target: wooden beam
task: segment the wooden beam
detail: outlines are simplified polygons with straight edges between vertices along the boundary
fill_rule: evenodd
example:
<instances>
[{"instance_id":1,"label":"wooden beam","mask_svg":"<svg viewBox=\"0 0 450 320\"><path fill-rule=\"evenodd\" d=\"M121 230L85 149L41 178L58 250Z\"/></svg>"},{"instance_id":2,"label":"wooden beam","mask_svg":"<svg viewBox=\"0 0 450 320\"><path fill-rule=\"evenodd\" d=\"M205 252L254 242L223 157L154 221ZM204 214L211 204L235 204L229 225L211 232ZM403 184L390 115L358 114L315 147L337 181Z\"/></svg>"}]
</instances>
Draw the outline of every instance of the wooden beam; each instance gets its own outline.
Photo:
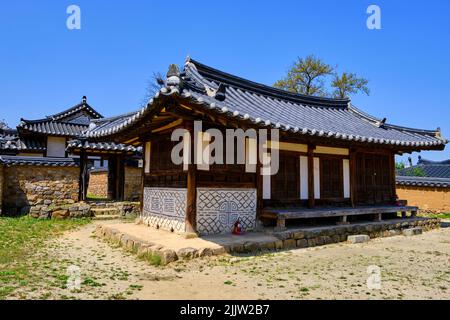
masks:
<instances>
[{"instance_id":1,"label":"wooden beam","mask_svg":"<svg viewBox=\"0 0 450 320\"><path fill-rule=\"evenodd\" d=\"M307 153L308 159L308 207L312 209L315 205L314 183L314 152L315 146L313 145L308 145L308 155Z\"/></svg>"}]
</instances>

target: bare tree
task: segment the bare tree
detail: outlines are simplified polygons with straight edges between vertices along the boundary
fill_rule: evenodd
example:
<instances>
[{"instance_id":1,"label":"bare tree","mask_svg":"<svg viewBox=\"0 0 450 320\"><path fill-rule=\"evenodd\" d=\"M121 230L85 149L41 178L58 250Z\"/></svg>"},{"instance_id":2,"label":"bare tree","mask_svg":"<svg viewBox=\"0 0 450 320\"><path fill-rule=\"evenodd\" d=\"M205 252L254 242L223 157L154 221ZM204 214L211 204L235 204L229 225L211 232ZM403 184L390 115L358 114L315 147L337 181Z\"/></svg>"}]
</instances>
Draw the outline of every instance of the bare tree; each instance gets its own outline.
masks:
<instances>
[{"instance_id":1,"label":"bare tree","mask_svg":"<svg viewBox=\"0 0 450 320\"><path fill-rule=\"evenodd\" d=\"M143 106L147 104L150 99L154 97L157 92L164 86L165 82L161 73L159 72L154 72L150 80L147 81L146 91L141 103Z\"/></svg>"}]
</instances>

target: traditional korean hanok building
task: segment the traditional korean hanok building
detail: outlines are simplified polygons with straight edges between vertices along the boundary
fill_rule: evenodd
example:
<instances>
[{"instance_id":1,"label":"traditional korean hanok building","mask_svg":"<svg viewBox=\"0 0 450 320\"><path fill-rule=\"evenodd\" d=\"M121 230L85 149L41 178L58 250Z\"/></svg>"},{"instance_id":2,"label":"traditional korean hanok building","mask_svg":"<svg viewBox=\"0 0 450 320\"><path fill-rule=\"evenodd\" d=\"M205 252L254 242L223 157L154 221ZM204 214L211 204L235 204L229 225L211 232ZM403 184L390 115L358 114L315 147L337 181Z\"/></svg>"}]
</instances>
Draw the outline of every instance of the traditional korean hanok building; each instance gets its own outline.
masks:
<instances>
[{"instance_id":1,"label":"traditional korean hanok building","mask_svg":"<svg viewBox=\"0 0 450 320\"><path fill-rule=\"evenodd\" d=\"M196 232L202 235L229 232L238 219L245 230L254 229L258 220L268 223L272 220L277 222L279 228L284 228L286 219L337 217L345 224L347 216L374 215L380 220L385 214L416 208L394 206L396 199L395 168L394 155L423 150L442 150L447 142L441 135L440 130L421 130L392 125L358 110L348 99L333 99L295 94L257 83L214 69L188 58L182 71L175 65L170 66L165 84L143 109L135 113L122 116L87 131L86 136L90 141L111 141L144 147L142 221L151 226L179 232ZM192 133L195 120L201 120L203 129L215 128L223 132L226 128L257 129L279 129L280 143L272 143L279 148L279 170L273 175L262 175L260 160L257 165L239 164L174 164L171 159L171 151L178 141L170 141L174 129L184 128ZM251 143L247 140L245 153L253 152Z\"/></svg>"},{"instance_id":2,"label":"traditional korean hanok building","mask_svg":"<svg viewBox=\"0 0 450 320\"><path fill-rule=\"evenodd\" d=\"M106 190L105 200L136 200L140 198L141 171L138 167L138 162L141 156L137 147L106 142L93 144L89 144L82 140L76 139L91 126L95 126L96 121L110 121L90 106L84 96L80 103L61 112L35 120L29 120L21 119L20 123L15 130L0 122L0 164L1 182L0 195L1 201L8 214L25 213L33 206L40 205L42 201L51 202L63 200L88 200L87 193L91 168L104 168L102 172L104 185L100 187ZM84 165L80 167L80 156ZM63 184L65 192L59 190ZM92 194L97 199L98 195Z\"/></svg>"},{"instance_id":3,"label":"traditional korean hanok building","mask_svg":"<svg viewBox=\"0 0 450 320\"><path fill-rule=\"evenodd\" d=\"M56 114L48 116L44 118L35 120L27 120L22 118L20 123L17 128L20 141L32 141L32 144L41 146L41 148L33 148L25 150L27 154L22 150L18 155L27 155L31 153L35 156L56 157L67 157L68 155L66 148L69 140L78 137L84 131L88 129L91 120L103 118L103 116L95 110L88 104L85 95L80 103L68 109Z\"/></svg>"}]
</instances>

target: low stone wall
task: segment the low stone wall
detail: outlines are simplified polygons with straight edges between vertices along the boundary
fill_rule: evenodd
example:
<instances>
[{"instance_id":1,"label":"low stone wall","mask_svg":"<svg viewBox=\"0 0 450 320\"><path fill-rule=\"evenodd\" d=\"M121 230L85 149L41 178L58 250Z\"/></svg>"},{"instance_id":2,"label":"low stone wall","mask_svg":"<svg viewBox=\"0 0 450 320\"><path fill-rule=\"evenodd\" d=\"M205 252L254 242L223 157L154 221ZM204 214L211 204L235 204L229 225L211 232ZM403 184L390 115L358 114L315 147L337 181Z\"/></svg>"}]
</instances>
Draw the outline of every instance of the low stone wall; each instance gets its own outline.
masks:
<instances>
[{"instance_id":1,"label":"low stone wall","mask_svg":"<svg viewBox=\"0 0 450 320\"><path fill-rule=\"evenodd\" d=\"M75 218L95 217L95 209L110 209L119 215L124 217L131 214L139 215L140 206L140 202L94 202L92 203L79 202L75 203L56 204L46 205L37 205L30 208L30 215L35 218L45 219L50 218L56 219Z\"/></svg>"},{"instance_id":2,"label":"low stone wall","mask_svg":"<svg viewBox=\"0 0 450 320\"><path fill-rule=\"evenodd\" d=\"M362 234L367 235L371 238L388 237L402 234L403 230L419 227L426 231L432 230L440 227L440 219L430 218L411 217L413 218L386 220L379 222L361 223L329 227L318 227L304 228L296 230L295 229L274 233L276 237L283 241L283 248L292 248L296 247L301 248L310 247L346 241L348 236L353 235L358 235Z\"/></svg>"},{"instance_id":3,"label":"low stone wall","mask_svg":"<svg viewBox=\"0 0 450 320\"><path fill-rule=\"evenodd\" d=\"M118 209L120 214L124 215L132 213L135 214L139 215L140 213L140 202L130 202L126 201L122 202L104 202L99 201L95 202L90 202L89 204L92 209L99 208L97 209L110 208L116 208Z\"/></svg>"},{"instance_id":4,"label":"low stone wall","mask_svg":"<svg viewBox=\"0 0 450 320\"><path fill-rule=\"evenodd\" d=\"M367 235L371 238L396 236L404 234L403 231L407 229L419 228L425 232L440 227L440 219L430 218L411 217L406 219L385 220L380 222L369 222L347 225L313 227L293 229L281 232L268 232L270 237L261 237L257 240L249 240L245 235L236 237L231 235L228 243L224 245L223 235L205 237L206 240L216 244L213 248L204 247L200 248L194 248L187 245L177 250L170 248L169 244L157 236L157 241L146 241L133 234L118 230L120 226L97 225L96 235L104 238L110 242L136 254L140 257L151 261L156 257L161 264L166 264L178 260L186 260L201 257L231 253L237 253L241 254L248 253L311 247L347 241L348 236L355 235ZM214 238L215 237L222 237L222 239Z\"/></svg>"},{"instance_id":5,"label":"low stone wall","mask_svg":"<svg viewBox=\"0 0 450 320\"><path fill-rule=\"evenodd\" d=\"M51 204L52 205L38 205L30 207L30 216L35 218L46 219L50 218L55 219L80 218L92 217L91 209L90 205L81 202L79 203Z\"/></svg>"},{"instance_id":6,"label":"low stone wall","mask_svg":"<svg viewBox=\"0 0 450 320\"><path fill-rule=\"evenodd\" d=\"M413 186L403 186L397 185L397 194L400 199L408 200L408 205L418 206L421 209L427 211L432 211L438 213L450 213L450 188L421 187Z\"/></svg>"},{"instance_id":7,"label":"low stone wall","mask_svg":"<svg viewBox=\"0 0 450 320\"><path fill-rule=\"evenodd\" d=\"M124 199L128 201L138 201L141 199L142 177L142 168L131 167L125 166L125 176L124 195Z\"/></svg>"},{"instance_id":8,"label":"low stone wall","mask_svg":"<svg viewBox=\"0 0 450 320\"><path fill-rule=\"evenodd\" d=\"M108 172L109 171L106 170L102 171L95 171L90 173L88 191L88 196L92 195L96 197L107 199L108 197Z\"/></svg>"},{"instance_id":9,"label":"low stone wall","mask_svg":"<svg viewBox=\"0 0 450 320\"><path fill-rule=\"evenodd\" d=\"M38 207L39 211L43 208L51 206L59 206L68 204L72 204L77 201L78 195L79 167L49 166L9 166L4 168L3 177L3 213L10 215L29 213L32 207Z\"/></svg>"}]
</instances>

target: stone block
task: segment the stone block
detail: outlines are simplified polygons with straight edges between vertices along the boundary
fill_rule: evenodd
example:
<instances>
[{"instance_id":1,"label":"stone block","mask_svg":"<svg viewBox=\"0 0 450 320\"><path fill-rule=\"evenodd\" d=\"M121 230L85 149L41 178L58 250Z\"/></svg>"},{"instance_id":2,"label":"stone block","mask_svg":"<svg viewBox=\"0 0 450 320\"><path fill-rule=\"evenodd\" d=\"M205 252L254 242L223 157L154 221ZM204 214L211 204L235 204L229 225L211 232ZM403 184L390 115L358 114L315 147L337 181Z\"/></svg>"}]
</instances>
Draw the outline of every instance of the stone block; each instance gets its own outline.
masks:
<instances>
[{"instance_id":1,"label":"stone block","mask_svg":"<svg viewBox=\"0 0 450 320\"><path fill-rule=\"evenodd\" d=\"M347 237L347 241L354 244L358 243L362 243L367 242L371 239L370 238L368 235L351 235Z\"/></svg>"},{"instance_id":2,"label":"stone block","mask_svg":"<svg viewBox=\"0 0 450 320\"><path fill-rule=\"evenodd\" d=\"M167 249L160 252L161 262L161 263L165 265L167 264L175 261L178 260L178 257L175 251L173 250Z\"/></svg>"},{"instance_id":3,"label":"stone block","mask_svg":"<svg viewBox=\"0 0 450 320\"><path fill-rule=\"evenodd\" d=\"M55 210L57 211L53 211L52 216L53 219L64 219L68 217L69 217L69 211L67 210Z\"/></svg>"},{"instance_id":4,"label":"stone block","mask_svg":"<svg viewBox=\"0 0 450 320\"><path fill-rule=\"evenodd\" d=\"M177 251L177 256L181 259L186 260L193 259L197 254L197 249L188 247L187 248L183 248Z\"/></svg>"},{"instance_id":5,"label":"stone block","mask_svg":"<svg viewBox=\"0 0 450 320\"><path fill-rule=\"evenodd\" d=\"M293 238L297 240L299 239L303 239L305 237L305 233L301 231L297 231L299 232L294 232L293 234Z\"/></svg>"},{"instance_id":6,"label":"stone block","mask_svg":"<svg viewBox=\"0 0 450 320\"><path fill-rule=\"evenodd\" d=\"M297 247L301 248L305 248L308 247L308 241L305 239L298 239L296 243Z\"/></svg>"},{"instance_id":7,"label":"stone block","mask_svg":"<svg viewBox=\"0 0 450 320\"><path fill-rule=\"evenodd\" d=\"M402 231L403 235L407 236L411 236L418 235L422 234L422 228L418 227L415 228L405 229Z\"/></svg>"},{"instance_id":8,"label":"stone block","mask_svg":"<svg viewBox=\"0 0 450 320\"><path fill-rule=\"evenodd\" d=\"M285 239L287 240L283 240L283 248L288 249L295 248L296 246L296 240L294 239Z\"/></svg>"}]
</instances>

